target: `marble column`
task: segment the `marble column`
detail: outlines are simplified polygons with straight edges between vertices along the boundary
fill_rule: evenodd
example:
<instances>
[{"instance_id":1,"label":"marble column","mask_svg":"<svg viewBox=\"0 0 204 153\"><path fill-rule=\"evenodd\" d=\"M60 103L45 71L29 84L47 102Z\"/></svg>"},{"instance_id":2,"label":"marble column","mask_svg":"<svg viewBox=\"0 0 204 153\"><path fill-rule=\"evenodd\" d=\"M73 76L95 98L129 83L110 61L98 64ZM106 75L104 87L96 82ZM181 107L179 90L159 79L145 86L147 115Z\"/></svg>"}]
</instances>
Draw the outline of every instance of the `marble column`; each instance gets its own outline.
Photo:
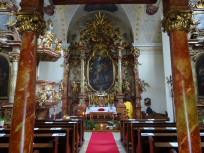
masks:
<instances>
[{"instance_id":1,"label":"marble column","mask_svg":"<svg viewBox=\"0 0 204 153\"><path fill-rule=\"evenodd\" d=\"M140 50L137 48L133 48L133 52L132 53L134 57L134 68L133 73L134 71L135 88L135 117L136 119L140 119L141 117L141 83L140 85L141 81L139 78L139 74L138 67L139 63L138 59L140 55Z\"/></svg>"},{"instance_id":2,"label":"marble column","mask_svg":"<svg viewBox=\"0 0 204 153\"><path fill-rule=\"evenodd\" d=\"M12 69L11 70L11 75L10 80L9 83L10 81L9 94L9 103L14 103L14 98L16 86L17 74L18 70L18 66L19 56L20 52L14 51L13 52L12 51L10 55L9 53L9 57L11 62L12 67L11 65Z\"/></svg>"},{"instance_id":3,"label":"marble column","mask_svg":"<svg viewBox=\"0 0 204 153\"><path fill-rule=\"evenodd\" d=\"M123 102L124 95L122 89L122 82L123 84L122 77L122 52L124 48L122 42L118 48L118 86L117 97L119 104L122 104Z\"/></svg>"},{"instance_id":4,"label":"marble column","mask_svg":"<svg viewBox=\"0 0 204 153\"><path fill-rule=\"evenodd\" d=\"M122 92L122 49L124 48L119 48L118 53L118 91L120 95Z\"/></svg>"},{"instance_id":5,"label":"marble column","mask_svg":"<svg viewBox=\"0 0 204 153\"><path fill-rule=\"evenodd\" d=\"M63 82L63 86L62 101L62 109L63 115L65 118L68 114L69 116L70 109L69 105L68 92L69 72L69 59L70 53L69 49L65 52L64 53L64 71Z\"/></svg>"},{"instance_id":6,"label":"marble column","mask_svg":"<svg viewBox=\"0 0 204 153\"><path fill-rule=\"evenodd\" d=\"M12 120L10 136L9 149L9 153L33 153L34 122L35 124L35 97L36 75L36 63L37 33L41 33L45 26L41 12L43 8L43 0L21 0L21 11L17 15L17 25L22 34L22 43L19 62L19 67L18 71L17 80L14 103Z\"/></svg>"},{"instance_id":7,"label":"marble column","mask_svg":"<svg viewBox=\"0 0 204 153\"><path fill-rule=\"evenodd\" d=\"M80 84L80 94L79 96L80 100L80 104L83 104L85 99L85 95L86 97L85 92L85 77L84 75L85 71L84 66L85 68L85 49L83 43L80 42L79 44L79 48L81 53L80 57L81 61L81 72L80 77L81 75L80 79L81 77Z\"/></svg>"},{"instance_id":8,"label":"marble column","mask_svg":"<svg viewBox=\"0 0 204 153\"><path fill-rule=\"evenodd\" d=\"M178 135L179 153L201 153L200 133L199 129L198 116L196 105L196 98L195 91L192 74L191 63L189 52L188 42L187 35L189 30L192 23L192 12L188 10L188 0L182 0L178 1L174 0L163 0L165 13L164 14L165 16L163 23L164 30L168 32L170 37L171 53L172 70L173 80L173 90L175 107L176 117L176 123Z\"/></svg>"}]
</instances>

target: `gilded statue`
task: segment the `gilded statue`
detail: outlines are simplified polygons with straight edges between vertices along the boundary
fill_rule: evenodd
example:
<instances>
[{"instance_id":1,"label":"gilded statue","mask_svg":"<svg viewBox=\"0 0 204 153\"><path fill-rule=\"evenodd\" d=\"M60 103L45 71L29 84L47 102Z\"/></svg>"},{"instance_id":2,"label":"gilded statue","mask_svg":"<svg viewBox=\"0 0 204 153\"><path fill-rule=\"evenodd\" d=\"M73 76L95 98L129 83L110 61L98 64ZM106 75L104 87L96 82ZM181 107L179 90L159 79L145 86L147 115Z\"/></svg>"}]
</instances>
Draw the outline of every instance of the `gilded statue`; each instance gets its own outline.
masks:
<instances>
[{"instance_id":1,"label":"gilded statue","mask_svg":"<svg viewBox=\"0 0 204 153\"><path fill-rule=\"evenodd\" d=\"M52 47L52 43L54 39L54 36L55 38L53 31L52 33L53 29L53 24L51 20L48 20L47 23L47 30L44 35L40 35L38 39L38 47L41 48L41 47L46 48L50 48Z\"/></svg>"},{"instance_id":2,"label":"gilded statue","mask_svg":"<svg viewBox=\"0 0 204 153\"><path fill-rule=\"evenodd\" d=\"M131 91L130 82L126 80L124 80L123 83L123 89L125 93L130 93Z\"/></svg>"},{"instance_id":3,"label":"gilded statue","mask_svg":"<svg viewBox=\"0 0 204 153\"><path fill-rule=\"evenodd\" d=\"M78 84L74 81L72 83L72 89L73 95L75 95L76 96L79 92L79 88Z\"/></svg>"},{"instance_id":4,"label":"gilded statue","mask_svg":"<svg viewBox=\"0 0 204 153\"><path fill-rule=\"evenodd\" d=\"M57 53L62 53L63 51L62 45L62 41L58 39L56 39L55 42L56 46L54 51Z\"/></svg>"}]
</instances>

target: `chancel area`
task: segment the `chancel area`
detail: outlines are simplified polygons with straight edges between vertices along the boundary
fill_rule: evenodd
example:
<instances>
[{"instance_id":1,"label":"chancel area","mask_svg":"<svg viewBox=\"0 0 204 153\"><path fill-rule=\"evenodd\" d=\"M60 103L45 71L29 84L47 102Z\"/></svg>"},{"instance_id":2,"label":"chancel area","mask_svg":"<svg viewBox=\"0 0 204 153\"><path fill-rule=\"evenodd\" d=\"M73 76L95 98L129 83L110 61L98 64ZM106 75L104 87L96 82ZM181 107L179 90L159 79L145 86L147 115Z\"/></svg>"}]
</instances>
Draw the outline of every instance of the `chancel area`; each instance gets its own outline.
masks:
<instances>
[{"instance_id":1,"label":"chancel area","mask_svg":"<svg viewBox=\"0 0 204 153\"><path fill-rule=\"evenodd\" d=\"M1 0L0 5L0 153L7 153L120 153L174 153L199 153L204 152L203 138L204 106L204 56L203 52L204 22L204 2L200 0L178 0L132 0L128 1L122 0L113 1L87 0L76 1L56 0Z\"/></svg>"}]
</instances>

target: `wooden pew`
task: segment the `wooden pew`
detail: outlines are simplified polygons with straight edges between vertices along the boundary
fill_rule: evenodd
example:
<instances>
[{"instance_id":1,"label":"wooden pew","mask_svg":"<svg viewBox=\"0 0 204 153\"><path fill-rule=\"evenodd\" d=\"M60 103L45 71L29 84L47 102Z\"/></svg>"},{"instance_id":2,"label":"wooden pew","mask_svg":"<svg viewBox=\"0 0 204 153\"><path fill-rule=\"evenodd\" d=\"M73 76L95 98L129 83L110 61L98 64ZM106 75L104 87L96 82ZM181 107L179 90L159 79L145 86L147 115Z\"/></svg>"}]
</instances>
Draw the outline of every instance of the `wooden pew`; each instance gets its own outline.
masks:
<instances>
[{"instance_id":1,"label":"wooden pew","mask_svg":"<svg viewBox=\"0 0 204 153\"><path fill-rule=\"evenodd\" d=\"M138 136L136 131L136 133L135 133L134 129L140 129L142 127L175 127L175 123L170 122L162 119L155 120L151 119L152 120L129 120L123 121L122 125L121 136L122 141L125 147L127 153L135 152L134 147L135 149L134 145L138 143L140 138L139 134Z\"/></svg>"},{"instance_id":2,"label":"wooden pew","mask_svg":"<svg viewBox=\"0 0 204 153\"><path fill-rule=\"evenodd\" d=\"M67 122L73 122L71 121L76 122L77 122L78 125L77 126L78 131L77 134L79 138L78 143L79 141L79 146L81 146L84 140L84 125L85 127L84 119L83 117L75 116L70 116L69 115L70 119L62 120L64 119L49 120L36 120L36 122L42 124L46 122L50 123L55 122L52 124L59 124L57 125L61 124L63 127L63 124L67 124Z\"/></svg>"},{"instance_id":3,"label":"wooden pew","mask_svg":"<svg viewBox=\"0 0 204 153\"><path fill-rule=\"evenodd\" d=\"M57 133L57 135L61 134L63 136L65 132L66 136L60 139L59 138L58 144L55 145L57 145L59 149L58 149L60 153L71 153L70 142L70 135L71 137L70 131L72 131L68 128L50 127L52 128L34 128L34 134L37 135L42 134L40 135L46 134L44 135L49 134L56 135ZM39 142L39 140L35 140L38 142Z\"/></svg>"},{"instance_id":4,"label":"wooden pew","mask_svg":"<svg viewBox=\"0 0 204 153\"><path fill-rule=\"evenodd\" d=\"M158 142L158 143L162 142L164 145L164 143L169 144L176 143L177 141L177 133L173 132L173 133L170 132L169 134L167 131L167 134L164 130L165 133L141 133L141 137L142 141L141 141L142 143L140 153L154 153L158 152L159 153L161 151L168 153L173 147L165 148L165 150L161 150L166 146L161 144L160 147L156 147L156 143ZM177 148L173 148L177 150L175 151L178 151Z\"/></svg>"},{"instance_id":5,"label":"wooden pew","mask_svg":"<svg viewBox=\"0 0 204 153\"><path fill-rule=\"evenodd\" d=\"M129 119L127 120L121 120L120 123L120 136L121 136L120 138L122 143L125 144L126 141L125 138L127 135L126 135L128 131L127 131L130 127L132 123L135 124L133 123L138 123L153 122L165 122L168 120L164 119Z\"/></svg>"},{"instance_id":6,"label":"wooden pew","mask_svg":"<svg viewBox=\"0 0 204 153\"><path fill-rule=\"evenodd\" d=\"M34 152L53 153L59 153L59 149L58 144L60 139L66 137L66 133L42 133L38 134L34 134L34 138L33 149ZM3 153L8 153L9 145L9 138L10 134L0 133L0 152Z\"/></svg>"},{"instance_id":7,"label":"wooden pew","mask_svg":"<svg viewBox=\"0 0 204 153\"><path fill-rule=\"evenodd\" d=\"M163 153L163 152L167 153L171 151L172 149L178 152L178 146L177 137L177 133L141 133L141 135L143 138L144 139L148 139L148 143L144 144L145 147L142 147L147 149L142 151L145 153L147 152L152 153ZM201 146L203 150L202 153L204 150L204 133L202 132L200 133L201 139ZM143 142L145 142L144 140Z\"/></svg>"},{"instance_id":8,"label":"wooden pew","mask_svg":"<svg viewBox=\"0 0 204 153\"><path fill-rule=\"evenodd\" d=\"M36 121L35 126L41 128L45 127L48 128L54 128L52 127L61 128L69 128L70 130L69 142L71 147L71 153L78 153L79 151L79 136L78 132L79 122L72 121L68 120L70 121L65 120L67 121L45 121L39 120L41 121Z\"/></svg>"}]
</instances>

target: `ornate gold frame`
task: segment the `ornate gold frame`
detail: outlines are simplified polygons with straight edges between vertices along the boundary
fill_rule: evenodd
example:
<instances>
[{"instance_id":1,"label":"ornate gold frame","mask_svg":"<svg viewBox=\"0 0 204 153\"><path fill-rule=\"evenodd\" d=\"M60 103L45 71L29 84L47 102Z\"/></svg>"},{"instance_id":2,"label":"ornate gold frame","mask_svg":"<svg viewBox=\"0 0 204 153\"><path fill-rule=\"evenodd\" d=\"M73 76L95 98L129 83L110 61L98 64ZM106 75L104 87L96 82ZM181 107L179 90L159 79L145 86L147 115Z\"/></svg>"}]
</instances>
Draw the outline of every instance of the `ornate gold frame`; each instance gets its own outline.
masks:
<instances>
[{"instance_id":1,"label":"ornate gold frame","mask_svg":"<svg viewBox=\"0 0 204 153\"><path fill-rule=\"evenodd\" d=\"M96 90L91 86L89 78L90 66L90 61L96 54L100 54L100 50L99 52L98 49L104 49L105 46L105 51L103 52L101 56L104 56L106 53L106 57L107 56L111 59L112 63L113 71L113 81L110 87L106 90L105 91L105 92L110 90L112 87L113 89L113 87L115 83L115 63L111 56L109 54L107 47L107 45L100 43L99 43L95 45L96 47L95 46L91 54L91 55L87 61L87 72L86 70L87 75L87 79L88 85L91 89L92 90L96 92L99 90ZM102 46L102 48L101 48L97 46Z\"/></svg>"}]
</instances>

